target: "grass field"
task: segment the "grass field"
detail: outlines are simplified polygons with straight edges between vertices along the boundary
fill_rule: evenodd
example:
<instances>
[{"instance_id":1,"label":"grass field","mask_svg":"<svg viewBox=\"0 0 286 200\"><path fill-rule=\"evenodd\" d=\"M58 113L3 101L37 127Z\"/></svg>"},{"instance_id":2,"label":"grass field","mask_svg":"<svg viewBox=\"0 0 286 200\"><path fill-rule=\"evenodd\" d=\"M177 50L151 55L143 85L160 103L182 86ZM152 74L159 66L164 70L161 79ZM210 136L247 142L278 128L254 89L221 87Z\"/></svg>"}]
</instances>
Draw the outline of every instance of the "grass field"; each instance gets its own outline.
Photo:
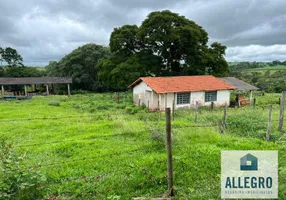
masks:
<instances>
[{"instance_id":1,"label":"grass field","mask_svg":"<svg viewBox=\"0 0 286 200\"><path fill-rule=\"evenodd\" d=\"M260 68L254 68L244 70L246 71L261 71L264 70L262 71L267 70L286 70L286 66L284 66L280 65L282 66L278 65L276 66L268 66Z\"/></svg>"},{"instance_id":2,"label":"grass field","mask_svg":"<svg viewBox=\"0 0 286 200\"><path fill-rule=\"evenodd\" d=\"M89 94L85 95L75 95L70 98L63 96L35 97L31 100L23 101L0 101L0 128L2 171L0 178L0 199L12 198L17 199L130 199L134 197L164 197L167 193L165 134L165 118L164 113L152 113L143 108L136 108L132 106L130 94L122 96L119 104L115 103L111 94ZM194 122L194 110L180 110L175 112L175 119L172 123L175 187L176 199L220 199L220 150L279 150L279 199L286 199L286 144L285 131L281 133L277 131L279 107L277 100L280 94L267 94L263 96L257 96L257 108L244 107L239 109L229 108L228 112L226 133L220 134L220 126L223 115L223 109L217 108L212 112L206 107L200 108L197 123ZM267 128L268 104L273 104L271 142L265 142L265 136ZM5 196L3 192L7 192L11 196ZM8 188L9 182L14 184Z\"/></svg>"}]
</instances>

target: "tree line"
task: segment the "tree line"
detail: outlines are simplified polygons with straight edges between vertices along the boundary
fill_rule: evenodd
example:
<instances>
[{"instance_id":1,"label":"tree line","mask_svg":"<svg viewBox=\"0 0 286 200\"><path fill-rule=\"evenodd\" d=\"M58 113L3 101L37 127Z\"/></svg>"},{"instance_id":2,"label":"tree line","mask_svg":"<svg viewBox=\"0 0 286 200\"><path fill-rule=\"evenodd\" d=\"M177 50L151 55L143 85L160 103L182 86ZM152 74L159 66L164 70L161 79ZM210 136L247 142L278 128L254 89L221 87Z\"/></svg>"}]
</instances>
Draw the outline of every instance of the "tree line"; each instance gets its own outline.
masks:
<instances>
[{"instance_id":1,"label":"tree line","mask_svg":"<svg viewBox=\"0 0 286 200\"><path fill-rule=\"evenodd\" d=\"M246 69L251 69L267 67L282 66L286 66L286 61L282 61L276 60L275 61L267 62L231 62L229 63L230 67L230 71L238 71Z\"/></svg>"}]
</instances>

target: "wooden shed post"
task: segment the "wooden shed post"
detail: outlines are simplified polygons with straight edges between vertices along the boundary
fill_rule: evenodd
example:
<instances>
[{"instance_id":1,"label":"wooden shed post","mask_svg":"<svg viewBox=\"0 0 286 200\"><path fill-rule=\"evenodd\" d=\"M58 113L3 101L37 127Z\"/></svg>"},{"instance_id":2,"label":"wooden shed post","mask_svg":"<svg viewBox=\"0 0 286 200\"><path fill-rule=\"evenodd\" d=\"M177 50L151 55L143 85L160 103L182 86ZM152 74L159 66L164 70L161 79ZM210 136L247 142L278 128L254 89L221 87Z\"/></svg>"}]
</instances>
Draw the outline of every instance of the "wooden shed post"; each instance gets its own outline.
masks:
<instances>
[{"instance_id":1,"label":"wooden shed post","mask_svg":"<svg viewBox=\"0 0 286 200\"><path fill-rule=\"evenodd\" d=\"M68 91L68 95L70 98L70 84L67 84Z\"/></svg>"},{"instance_id":2,"label":"wooden shed post","mask_svg":"<svg viewBox=\"0 0 286 200\"><path fill-rule=\"evenodd\" d=\"M25 84L24 86L25 94L25 96L28 96L27 92L27 88Z\"/></svg>"},{"instance_id":3,"label":"wooden shed post","mask_svg":"<svg viewBox=\"0 0 286 200\"><path fill-rule=\"evenodd\" d=\"M250 107L252 104L252 90L250 90L249 103Z\"/></svg>"},{"instance_id":4,"label":"wooden shed post","mask_svg":"<svg viewBox=\"0 0 286 200\"><path fill-rule=\"evenodd\" d=\"M5 93L4 86L2 84L1 89L2 96L4 96L4 91Z\"/></svg>"},{"instance_id":5,"label":"wooden shed post","mask_svg":"<svg viewBox=\"0 0 286 200\"><path fill-rule=\"evenodd\" d=\"M46 86L46 94L49 95L49 87L47 83Z\"/></svg>"}]
</instances>

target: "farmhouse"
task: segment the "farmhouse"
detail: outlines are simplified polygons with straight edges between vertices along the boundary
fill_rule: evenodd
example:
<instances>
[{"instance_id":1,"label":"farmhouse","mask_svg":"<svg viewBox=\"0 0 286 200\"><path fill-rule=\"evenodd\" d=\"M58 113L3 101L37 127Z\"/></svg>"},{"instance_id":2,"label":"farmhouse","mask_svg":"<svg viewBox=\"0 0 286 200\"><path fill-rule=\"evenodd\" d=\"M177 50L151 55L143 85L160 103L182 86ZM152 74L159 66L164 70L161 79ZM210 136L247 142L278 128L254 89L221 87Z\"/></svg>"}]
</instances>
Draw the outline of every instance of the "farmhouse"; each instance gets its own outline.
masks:
<instances>
[{"instance_id":1,"label":"farmhouse","mask_svg":"<svg viewBox=\"0 0 286 200\"><path fill-rule=\"evenodd\" d=\"M157 110L155 109L164 110L166 106L172 108L174 103L174 109L183 108L189 108L195 106L198 101L199 106L204 106L209 105L213 102L217 106L229 105L230 99L230 91L237 88L213 76L207 75L205 76L184 76L162 77L142 77L138 79L129 86L129 88L133 88L133 95L134 101L136 105L145 105L152 110Z\"/></svg>"}]
</instances>

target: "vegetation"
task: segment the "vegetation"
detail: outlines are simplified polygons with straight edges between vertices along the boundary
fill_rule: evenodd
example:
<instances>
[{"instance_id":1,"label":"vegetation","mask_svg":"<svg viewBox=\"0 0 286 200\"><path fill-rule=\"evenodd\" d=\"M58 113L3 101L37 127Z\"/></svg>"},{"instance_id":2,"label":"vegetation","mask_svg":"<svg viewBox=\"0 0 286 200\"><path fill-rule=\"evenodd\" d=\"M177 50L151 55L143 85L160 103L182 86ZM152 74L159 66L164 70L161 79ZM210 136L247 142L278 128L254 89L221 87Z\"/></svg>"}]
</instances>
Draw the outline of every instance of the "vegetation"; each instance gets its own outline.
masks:
<instances>
[{"instance_id":1,"label":"vegetation","mask_svg":"<svg viewBox=\"0 0 286 200\"><path fill-rule=\"evenodd\" d=\"M74 50L69 54L62 58L59 62L53 61L49 63L46 67L47 75L50 76L56 76L63 77L68 76L73 78L73 89L80 89L94 91L99 91L103 89L103 86L101 82L99 82L97 76L98 70L96 66L100 59L106 58L109 54L109 48L94 44L88 44L78 48Z\"/></svg>"},{"instance_id":2,"label":"vegetation","mask_svg":"<svg viewBox=\"0 0 286 200\"><path fill-rule=\"evenodd\" d=\"M226 47L216 42L207 47L208 39L208 34L203 28L192 21L169 11L163 11L151 12L148 16L142 23L140 27L133 25L125 25L119 28L115 28L110 37L110 49L113 55L99 63L99 78L112 87L116 89L124 89L132 82L141 76L166 76L189 75L200 75L211 74L217 76L227 76L229 71L227 63L224 58Z\"/></svg>"},{"instance_id":3,"label":"vegetation","mask_svg":"<svg viewBox=\"0 0 286 200\"><path fill-rule=\"evenodd\" d=\"M39 76L69 76L73 78L72 88L76 90L83 90L100 92L113 91L126 91L128 85L141 76L165 76L188 75L200 75L211 74L217 76L227 76L229 72L228 65L224 58L226 47L216 42L208 46L208 34L203 28L194 22L184 17L166 10L165 11L153 12L149 14L140 27L133 25L125 25L119 28L115 28L111 35L109 47L105 47L97 44L86 44L74 50L59 61L52 61L45 67L45 71L42 71L25 67L19 68L22 64L23 59L15 50L9 47L4 49L0 49L1 57L1 62L8 63L8 67L0 67L0 76L12 77ZM57 85L56 90L60 89Z\"/></svg>"},{"instance_id":4,"label":"vegetation","mask_svg":"<svg viewBox=\"0 0 286 200\"><path fill-rule=\"evenodd\" d=\"M268 92L275 92L279 93L286 90L286 62L274 61L273 62L265 63L254 62L252 63L248 62L234 63L230 63L230 71L231 69L230 75L246 81L247 82L256 86L262 90Z\"/></svg>"},{"instance_id":5,"label":"vegetation","mask_svg":"<svg viewBox=\"0 0 286 200\"><path fill-rule=\"evenodd\" d=\"M22 56L18 54L17 50L10 47L2 48L0 45L0 60L1 66L3 62L7 63L8 66L23 66L22 61L23 63L23 59Z\"/></svg>"},{"instance_id":6,"label":"vegetation","mask_svg":"<svg viewBox=\"0 0 286 200\"><path fill-rule=\"evenodd\" d=\"M69 98L65 96L56 96L36 97L31 100L23 101L0 101L0 138L5 144L9 144L9 152L5 145L0 148L1 155L13 155L16 159L8 159L10 164L15 170L6 176L7 166L7 156L1 162L2 175L0 175L0 195L7 194L4 199L32 199L24 194L34 194L33 198L68 199L131 199L131 197L161 197L166 195L167 191L164 114L149 112L143 107L134 107L131 101L131 93L120 93L120 103L115 103L113 94L97 94L75 95ZM279 107L278 102L279 94L266 94L262 97L255 93L257 101L257 108L244 107L239 109L235 108L228 108L227 127L226 133L220 134L220 125L224 109L218 108L211 112L207 106L199 109L198 122L194 123L194 112L190 110L178 110L175 114L175 119L172 123L174 170L176 199L220 199L220 150L279 150L279 198L285 199L286 179L286 146L285 129L282 133L277 131ZM264 141L267 127L268 104L273 104L271 142ZM3 189L7 182L15 176L21 176L11 190ZM17 157L24 157L19 161Z\"/></svg>"}]
</instances>

